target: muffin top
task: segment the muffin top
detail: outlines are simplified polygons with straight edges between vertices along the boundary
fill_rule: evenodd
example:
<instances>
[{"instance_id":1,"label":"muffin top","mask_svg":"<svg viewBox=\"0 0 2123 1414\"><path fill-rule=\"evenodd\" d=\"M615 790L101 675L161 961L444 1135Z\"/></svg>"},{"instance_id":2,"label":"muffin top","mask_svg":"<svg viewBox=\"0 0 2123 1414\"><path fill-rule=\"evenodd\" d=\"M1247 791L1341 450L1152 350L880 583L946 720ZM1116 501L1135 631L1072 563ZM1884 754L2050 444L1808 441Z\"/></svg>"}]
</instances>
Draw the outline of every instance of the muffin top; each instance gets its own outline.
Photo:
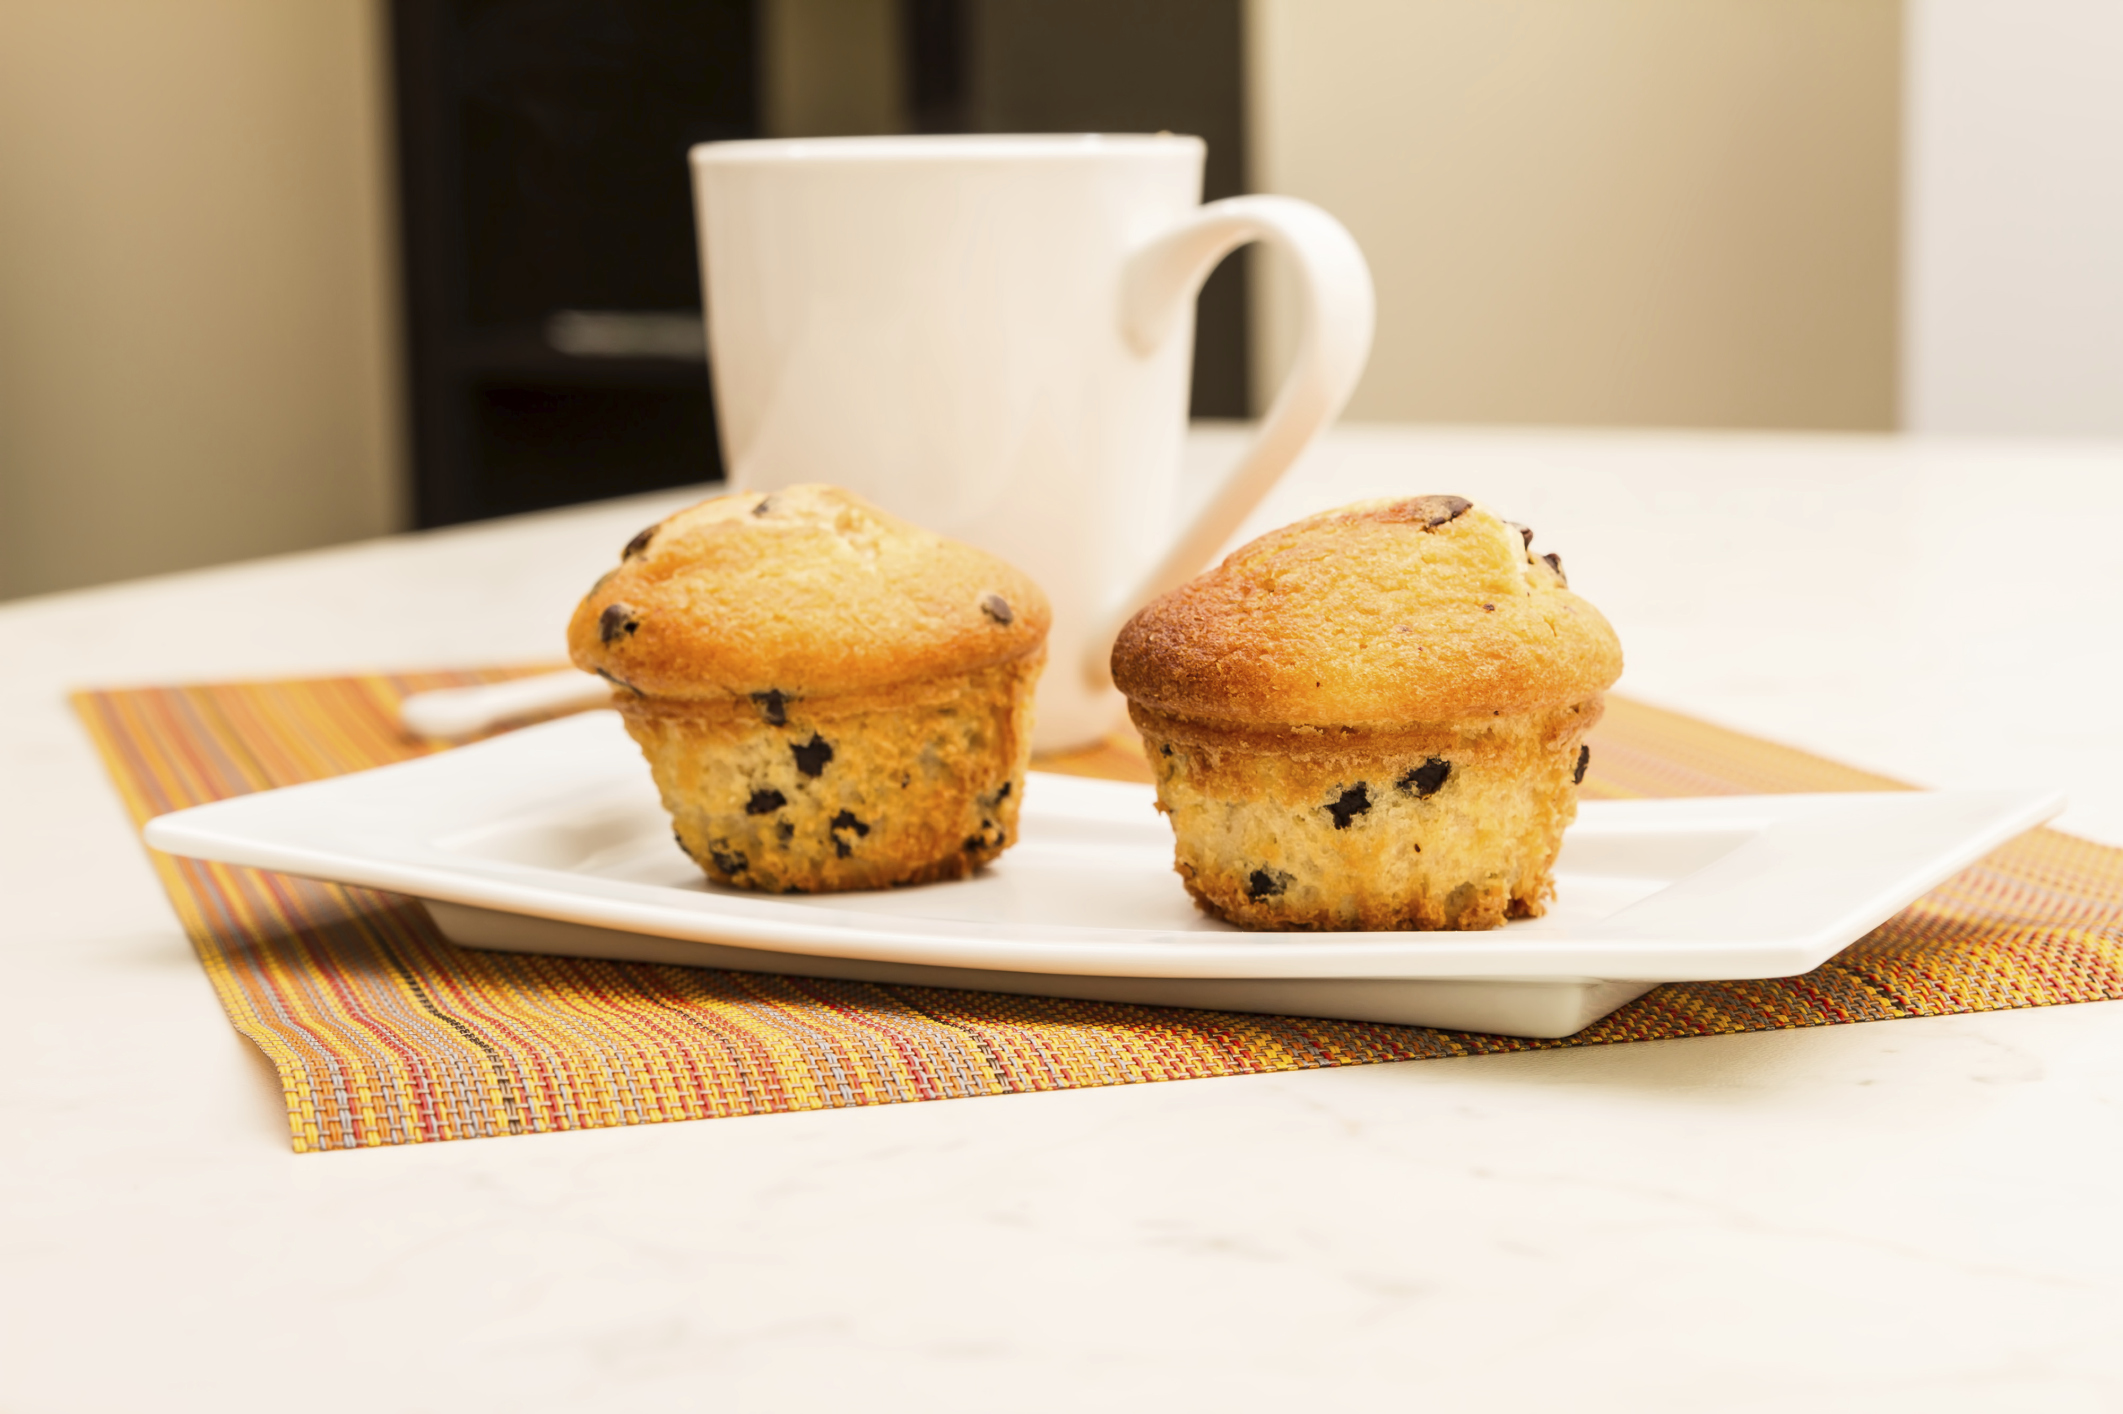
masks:
<instances>
[{"instance_id":1,"label":"muffin top","mask_svg":"<svg viewBox=\"0 0 2123 1414\"><path fill-rule=\"evenodd\" d=\"M1455 495L1364 502L1304 519L1246 544L1215 568L1148 605L1122 629L1111 658L1115 682L1133 701L1170 714L1242 724L1362 726L1442 721L1539 710L1585 699L1613 684L1623 668L1619 642L1601 613L1569 590L1558 557L1533 553L1531 532Z\"/></svg>"},{"instance_id":2,"label":"muffin top","mask_svg":"<svg viewBox=\"0 0 2123 1414\"><path fill-rule=\"evenodd\" d=\"M1049 604L1033 581L992 556L889 516L852 493L825 485L798 485L766 494L745 491L705 501L643 530L623 549L619 566L601 578L576 609L567 634L574 664L653 698L698 699L757 694L822 695L862 692L988 667L1038 651L1050 624Z\"/></svg>"}]
</instances>

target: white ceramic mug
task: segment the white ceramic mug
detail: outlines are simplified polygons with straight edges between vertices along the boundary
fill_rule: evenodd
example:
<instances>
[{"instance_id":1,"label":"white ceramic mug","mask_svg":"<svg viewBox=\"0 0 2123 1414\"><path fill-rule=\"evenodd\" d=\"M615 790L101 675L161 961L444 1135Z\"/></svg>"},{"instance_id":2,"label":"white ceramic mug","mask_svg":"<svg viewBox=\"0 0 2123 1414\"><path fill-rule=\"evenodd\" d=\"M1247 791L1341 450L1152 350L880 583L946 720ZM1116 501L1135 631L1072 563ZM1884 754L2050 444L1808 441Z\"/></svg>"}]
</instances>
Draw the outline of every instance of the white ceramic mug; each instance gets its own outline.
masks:
<instances>
[{"instance_id":1,"label":"white ceramic mug","mask_svg":"<svg viewBox=\"0 0 2123 1414\"><path fill-rule=\"evenodd\" d=\"M1036 748L1082 746L1111 729L1118 713L1106 666L1114 633L1135 607L1198 572L1352 392L1370 349L1374 300L1368 267L1346 229L1319 208L1287 197L1253 196L1200 204L1204 143L1190 136L836 138L710 143L691 150L717 416L731 485L762 490L813 480L849 487L892 513L1000 555L1043 585L1055 609L1049 663L1038 693ZM1249 453L1186 526L1178 524L1178 473L1187 417L1195 292L1229 250L1262 238L1294 255L1305 307L1296 359Z\"/></svg>"}]
</instances>

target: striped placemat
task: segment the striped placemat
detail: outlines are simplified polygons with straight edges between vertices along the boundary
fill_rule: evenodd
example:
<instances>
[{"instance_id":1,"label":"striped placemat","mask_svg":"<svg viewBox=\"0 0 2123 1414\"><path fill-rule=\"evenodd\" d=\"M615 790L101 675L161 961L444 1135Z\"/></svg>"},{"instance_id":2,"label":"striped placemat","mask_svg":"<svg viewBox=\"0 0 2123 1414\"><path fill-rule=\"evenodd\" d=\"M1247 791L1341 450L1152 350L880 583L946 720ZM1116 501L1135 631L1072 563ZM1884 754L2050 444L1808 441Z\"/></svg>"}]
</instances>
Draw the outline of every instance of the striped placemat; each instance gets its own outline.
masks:
<instances>
[{"instance_id":1,"label":"striped placemat","mask_svg":"<svg viewBox=\"0 0 2123 1414\"><path fill-rule=\"evenodd\" d=\"M385 894L158 855L153 861L233 1024L269 1056L283 1081L294 1148L302 1151L1680 1037L2110 999L2123 994L2123 852L2039 830L1972 867L1816 971L1794 979L1665 985L1567 1041L1535 1041L1384 1025L1109 1004L464 950L442 940L419 903ZM394 708L407 692L505 677L492 672L389 675L88 692L73 699L134 818L400 760L434 749L399 733ZM1651 708L1616 700L1594 737L1588 796L1623 797L1892 788L1893 782ZM1083 774L1148 779L1134 742L1119 738L1097 750L1039 764Z\"/></svg>"}]
</instances>

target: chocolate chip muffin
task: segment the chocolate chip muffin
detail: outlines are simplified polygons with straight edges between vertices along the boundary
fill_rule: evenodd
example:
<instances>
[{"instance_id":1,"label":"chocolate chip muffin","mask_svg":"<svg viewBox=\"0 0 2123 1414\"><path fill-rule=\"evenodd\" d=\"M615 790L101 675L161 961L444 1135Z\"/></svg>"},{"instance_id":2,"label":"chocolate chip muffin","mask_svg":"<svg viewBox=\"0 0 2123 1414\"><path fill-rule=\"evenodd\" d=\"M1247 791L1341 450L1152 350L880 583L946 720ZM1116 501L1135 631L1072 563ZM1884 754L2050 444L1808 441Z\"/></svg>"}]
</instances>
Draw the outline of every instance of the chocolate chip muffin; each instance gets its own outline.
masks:
<instances>
[{"instance_id":1,"label":"chocolate chip muffin","mask_svg":"<svg viewBox=\"0 0 2123 1414\"><path fill-rule=\"evenodd\" d=\"M866 889L958 878L997 856L1015 839L1029 745L1033 691L1044 657L1049 607L1033 582L993 557L893 518L839 488L809 485L713 498L640 532L576 610L568 631L572 660L614 684L614 703L648 761L681 847L715 883L782 893Z\"/></svg>"},{"instance_id":2,"label":"chocolate chip muffin","mask_svg":"<svg viewBox=\"0 0 2123 1414\"><path fill-rule=\"evenodd\" d=\"M1584 740L1623 664L1615 633L1595 608L1569 591L1559 557L1532 553L1532 533L1454 495L1364 503L1305 519L1244 546L1219 566L1144 608L1119 634L1111 666L1155 767L1159 804L1176 832L1176 868L1202 909L1244 927L1267 929L1483 929L1543 913L1554 892L1552 870L1590 754Z\"/></svg>"}]
</instances>

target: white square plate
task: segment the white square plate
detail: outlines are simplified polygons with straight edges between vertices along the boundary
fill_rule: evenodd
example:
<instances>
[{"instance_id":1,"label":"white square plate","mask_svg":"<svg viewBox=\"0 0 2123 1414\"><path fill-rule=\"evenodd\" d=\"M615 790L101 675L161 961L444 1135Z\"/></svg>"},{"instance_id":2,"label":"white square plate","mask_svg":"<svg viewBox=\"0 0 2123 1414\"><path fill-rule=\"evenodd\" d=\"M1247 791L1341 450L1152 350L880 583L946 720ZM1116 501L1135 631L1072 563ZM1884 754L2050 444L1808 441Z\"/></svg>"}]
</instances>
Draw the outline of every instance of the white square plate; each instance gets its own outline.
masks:
<instances>
[{"instance_id":1,"label":"white square plate","mask_svg":"<svg viewBox=\"0 0 2123 1414\"><path fill-rule=\"evenodd\" d=\"M1964 865L2064 808L2059 791L2007 790L1725 797L1584 803L1557 865L1557 901L1547 916L1484 933L1247 933L1197 913L1171 869L1172 841L1148 787L1032 773L1017 846L970 881L842 895L762 896L711 886L676 848L644 763L612 713L595 711L417 761L171 813L149 823L147 843L176 854L389 890L425 899L444 934L467 946L1047 995L1417 1024L1527 1036L1566 1036L1662 981L1784 976L1812 969Z\"/></svg>"}]
</instances>

